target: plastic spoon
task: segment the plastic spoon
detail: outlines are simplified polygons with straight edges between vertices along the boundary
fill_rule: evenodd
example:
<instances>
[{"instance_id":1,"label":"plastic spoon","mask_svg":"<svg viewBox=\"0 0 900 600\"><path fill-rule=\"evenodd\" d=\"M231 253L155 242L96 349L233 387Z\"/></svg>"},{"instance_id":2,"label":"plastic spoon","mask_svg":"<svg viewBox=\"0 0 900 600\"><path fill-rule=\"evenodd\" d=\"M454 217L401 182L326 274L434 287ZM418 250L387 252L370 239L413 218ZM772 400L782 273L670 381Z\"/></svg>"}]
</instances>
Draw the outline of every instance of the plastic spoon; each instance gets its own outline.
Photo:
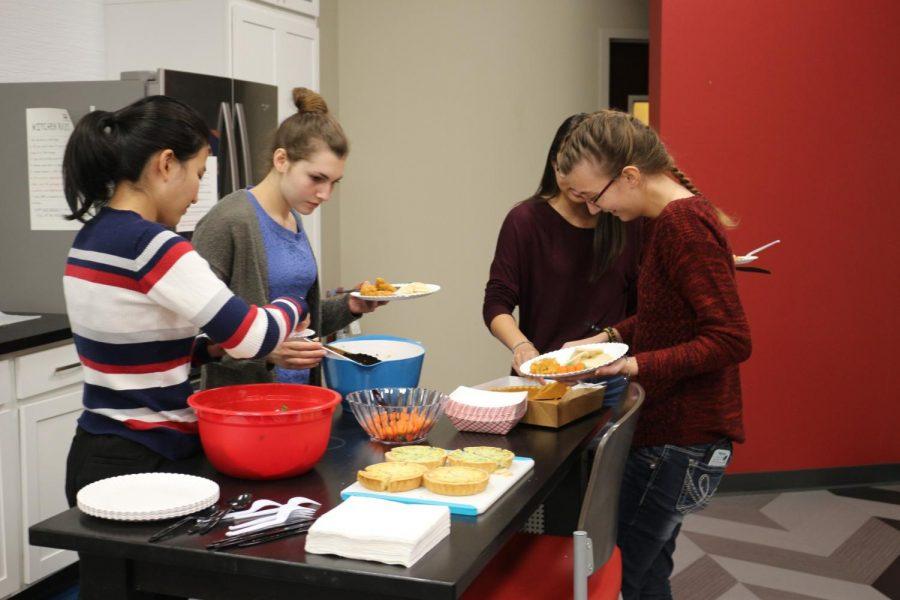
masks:
<instances>
[{"instance_id":1,"label":"plastic spoon","mask_svg":"<svg viewBox=\"0 0 900 600\"><path fill-rule=\"evenodd\" d=\"M780 240L775 240L768 243L745 254L744 256L748 257L751 256L755 256L757 253L777 244L780 243Z\"/></svg>"}]
</instances>

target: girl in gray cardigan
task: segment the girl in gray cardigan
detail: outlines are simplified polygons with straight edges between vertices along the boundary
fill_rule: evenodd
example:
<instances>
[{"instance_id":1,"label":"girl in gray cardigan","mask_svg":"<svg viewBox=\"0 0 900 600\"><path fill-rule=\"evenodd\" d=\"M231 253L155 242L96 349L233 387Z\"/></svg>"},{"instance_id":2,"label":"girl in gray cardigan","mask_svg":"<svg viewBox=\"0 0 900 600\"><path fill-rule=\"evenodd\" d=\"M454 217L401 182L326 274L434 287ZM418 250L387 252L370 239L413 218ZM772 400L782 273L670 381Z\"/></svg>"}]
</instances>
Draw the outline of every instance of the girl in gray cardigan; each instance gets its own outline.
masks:
<instances>
[{"instance_id":1,"label":"girl in gray cardigan","mask_svg":"<svg viewBox=\"0 0 900 600\"><path fill-rule=\"evenodd\" d=\"M231 290L249 302L261 305L289 290L292 296L304 298L308 310L310 326L322 336L330 334L377 307L379 303L362 301L346 294L327 299L320 298L317 265L299 216L313 213L319 205L329 199L335 184L342 177L349 146L344 132L319 94L305 88L295 88L294 99L298 112L284 121L276 132L271 149L272 167L261 183L251 189L237 191L223 198L199 223L193 235L194 246ZM288 340L263 359L252 361L225 360L203 367L203 388L247 383L282 382L320 384L318 366L325 352L318 342Z\"/></svg>"}]
</instances>

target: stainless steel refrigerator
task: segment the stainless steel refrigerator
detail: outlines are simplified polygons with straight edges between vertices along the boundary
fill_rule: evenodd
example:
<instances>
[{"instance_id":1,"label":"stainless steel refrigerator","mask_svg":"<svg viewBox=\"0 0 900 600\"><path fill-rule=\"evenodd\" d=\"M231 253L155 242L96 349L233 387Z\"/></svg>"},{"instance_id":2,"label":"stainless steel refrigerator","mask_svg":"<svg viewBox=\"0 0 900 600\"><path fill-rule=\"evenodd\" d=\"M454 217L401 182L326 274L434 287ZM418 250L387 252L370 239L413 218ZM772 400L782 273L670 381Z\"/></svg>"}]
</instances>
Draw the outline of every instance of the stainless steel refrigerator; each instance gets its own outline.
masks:
<instances>
[{"instance_id":1,"label":"stainless steel refrigerator","mask_svg":"<svg viewBox=\"0 0 900 600\"><path fill-rule=\"evenodd\" d=\"M218 162L218 193L220 197L259 181L266 173L269 163L267 148L277 124L277 86L206 75L160 69L156 71L123 73L120 81L59 82L49 83L0 83L0 233L0 310L14 312L65 313L62 282L66 256L76 231L32 231L30 222L26 116L26 109L47 107L67 109L72 121L76 122L91 110L116 110L146 95L162 94L180 99L195 108L203 117L213 133L210 143Z\"/></svg>"}]
</instances>

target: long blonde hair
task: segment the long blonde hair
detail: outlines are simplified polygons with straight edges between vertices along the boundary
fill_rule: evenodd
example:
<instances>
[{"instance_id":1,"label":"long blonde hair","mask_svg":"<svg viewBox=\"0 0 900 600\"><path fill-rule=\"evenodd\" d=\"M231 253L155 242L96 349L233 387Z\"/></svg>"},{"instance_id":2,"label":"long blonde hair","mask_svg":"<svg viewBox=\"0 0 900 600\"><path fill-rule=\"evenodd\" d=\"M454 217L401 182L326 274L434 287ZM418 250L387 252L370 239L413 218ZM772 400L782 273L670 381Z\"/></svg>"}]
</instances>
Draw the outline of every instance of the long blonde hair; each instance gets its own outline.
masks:
<instances>
[{"instance_id":1,"label":"long blonde hair","mask_svg":"<svg viewBox=\"0 0 900 600\"><path fill-rule=\"evenodd\" d=\"M702 194L685 173L680 170L655 131L634 117L622 111L607 109L592 113L576 127L561 145L557 159L558 169L566 175L580 162L587 159L592 160L610 175L621 172L626 166L633 165L643 173L651 175L666 173L670 175L694 195ZM720 222L727 227L736 227L737 221L715 206Z\"/></svg>"}]
</instances>

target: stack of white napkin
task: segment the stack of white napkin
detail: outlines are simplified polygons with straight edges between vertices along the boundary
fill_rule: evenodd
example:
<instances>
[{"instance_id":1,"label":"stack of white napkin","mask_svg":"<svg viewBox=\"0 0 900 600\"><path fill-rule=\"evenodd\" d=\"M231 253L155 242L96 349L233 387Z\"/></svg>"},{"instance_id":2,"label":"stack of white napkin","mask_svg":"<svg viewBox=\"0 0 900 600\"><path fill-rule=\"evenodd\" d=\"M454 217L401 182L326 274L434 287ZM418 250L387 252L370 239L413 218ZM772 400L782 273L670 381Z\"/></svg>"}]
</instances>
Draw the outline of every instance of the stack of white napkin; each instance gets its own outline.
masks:
<instances>
[{"instance_id":1,"label":"stack of white napkin","mask_svg":"<svg viewBox=\"0 0 900 600\"><path fill-rule=\"evenodd\" d=\"M351 496L335 508L318 518L309 530L306 543L306 552L318 554L334 554L345 557L401 565L408 567L414 564L450 532L450 512L447 506L409 504L373 498Z\"/></svg>"}]
</instances>

